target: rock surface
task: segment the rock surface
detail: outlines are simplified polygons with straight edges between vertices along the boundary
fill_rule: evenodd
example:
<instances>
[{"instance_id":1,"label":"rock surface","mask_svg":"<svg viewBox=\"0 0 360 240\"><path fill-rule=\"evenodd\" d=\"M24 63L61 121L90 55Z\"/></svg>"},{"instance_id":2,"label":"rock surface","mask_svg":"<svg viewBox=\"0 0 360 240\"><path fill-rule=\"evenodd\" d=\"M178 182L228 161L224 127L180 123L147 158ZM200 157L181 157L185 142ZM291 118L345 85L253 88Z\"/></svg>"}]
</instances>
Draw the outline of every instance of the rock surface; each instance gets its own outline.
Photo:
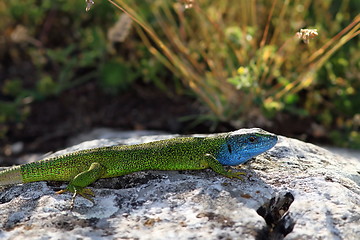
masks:
<instances>
[{"instance_id":1,"label":"rock surface","mask_svg":"<svg viewBox=\"0 0 360 240\"><path fill-rule=\"evenodd\" d=\"M95 205L83 198L77 198L74 210L68 211L71 197L69 194L55 195L54 192L64 187L66 183L52 182L40 182L13 186L2 190L0 194L0 239L191 239L351 239L359 239L360 233L360 161L355 158L339 156L317 146L281 136L279 142L274 148L240 167L247 175L244 181L229 179L218 175L211 170L195 171L154 171L140 172L117 178L100 180L91 186L95 193ZM98 140L86 142L57 153L61 154L76 150L118 144L133 144L174 137L170 135L135 137L126 139Z\"/></svg>"}]
</instances>

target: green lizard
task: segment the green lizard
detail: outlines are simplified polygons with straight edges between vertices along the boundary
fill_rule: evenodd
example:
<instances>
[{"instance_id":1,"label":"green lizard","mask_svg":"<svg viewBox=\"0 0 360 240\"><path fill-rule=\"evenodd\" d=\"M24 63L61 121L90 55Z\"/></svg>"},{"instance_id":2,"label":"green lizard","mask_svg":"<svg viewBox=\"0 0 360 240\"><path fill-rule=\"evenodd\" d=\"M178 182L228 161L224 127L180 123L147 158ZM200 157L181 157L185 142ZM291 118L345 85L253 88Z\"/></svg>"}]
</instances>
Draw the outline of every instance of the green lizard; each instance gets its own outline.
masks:
<instances>
[{"instance_id":1,"label":"green lizard","mask_svg":"<svg viewBox=\"0 0 360 240\"><path fill-rule=\"evenodd\" d=\"M84 150L49 158L39 161L13 167L7 170L0 172L0 186L22 183L26 183L40 181L69 181L68 187L56 193L62 193L68 191L73 193L72 206L75 198L78 194L92 201L93 192L86 187L100 178L107 178L120 176L139 171L148 170L196 170L210 168L214 171L224 176L231 178L241 178L242 172L225 171L223 165L233 166L241 164L273 147L277 141L277 136L260 129L242 129L228 133L224 133L209 137L182 137L134 145L128 145L105 147Z\"/></svg>"}]
</instances>

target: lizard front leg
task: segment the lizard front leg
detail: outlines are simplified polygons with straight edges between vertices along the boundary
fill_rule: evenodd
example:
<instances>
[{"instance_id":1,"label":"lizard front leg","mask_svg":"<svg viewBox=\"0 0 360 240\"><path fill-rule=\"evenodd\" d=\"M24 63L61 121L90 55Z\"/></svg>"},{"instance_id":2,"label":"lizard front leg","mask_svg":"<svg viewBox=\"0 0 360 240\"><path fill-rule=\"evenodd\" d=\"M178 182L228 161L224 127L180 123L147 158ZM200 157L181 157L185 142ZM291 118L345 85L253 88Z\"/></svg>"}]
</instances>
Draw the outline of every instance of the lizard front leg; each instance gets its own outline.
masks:
<instances>
[{"instance_id":1,"label":"lizard front leg","mask_svg":"<svg viewBox=\"0 0 360 240\"><path fill-rule=\"evenodd\" d=\"M217 173L229 178L237 178L241 180L243 180L244 179L240 176L238 175L246 175L246 173L244 172L235 172L228 170L230 171L225 170L223 166L213 155L209 154L205 154L206 160L210 168Z\"/></svg>"},{"instance_id":2,"label":"lizard front leg","mask_svg":"<svg viewBox=\"0 0 360 240\"><path fill-rule=\"evenodd\" d=\"M72 196L71 209L72 209L74 205L74 201L77 195L80 195L85 198L91 201L92 202L94 202L92 198L94 194L90 189L86 188L89 185L99 179L105 174L106 170L106 168L100 164L96 162L92 163L88 170L82 172L75 176L70 182L66 188L55 193L60 194L68 191L74 193L73 198Z\"/></svg>"}]
</instances>

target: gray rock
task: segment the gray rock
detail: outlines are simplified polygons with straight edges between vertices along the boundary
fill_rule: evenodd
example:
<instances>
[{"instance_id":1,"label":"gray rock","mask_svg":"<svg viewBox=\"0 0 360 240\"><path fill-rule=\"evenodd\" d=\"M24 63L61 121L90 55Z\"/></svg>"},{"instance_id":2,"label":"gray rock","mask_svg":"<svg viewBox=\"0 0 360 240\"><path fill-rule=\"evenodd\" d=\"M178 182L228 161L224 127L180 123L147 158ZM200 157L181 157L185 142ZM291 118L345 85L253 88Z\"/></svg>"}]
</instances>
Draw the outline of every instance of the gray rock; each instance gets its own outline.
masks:
<instances>
[{"instance_id":1,"label":"gray rock","mask_svg":"<svg viewBox=\"0 0 360 240\"><path fill-rule=\"evenodd\" d=\"M54 191L64 188L66 183L42 182L12 186L0 192L0 239L196 239L359 239L360 233L360 162L355 158L344 158L317 146L281 136L279 142L274 148L240 167L248 174L243 181L228 179L209 170L195 171L154 171L140 172L117 178L100 180L91 186L95 193L95 205L83 198L77 198L74 210L69 212L70 194L55 195ZM115 144L132 144L173 137L168 136L139 137L126 139L98 140L83 143L58 153L59 154L76 150Z\"/></svg>"}]
</instances>

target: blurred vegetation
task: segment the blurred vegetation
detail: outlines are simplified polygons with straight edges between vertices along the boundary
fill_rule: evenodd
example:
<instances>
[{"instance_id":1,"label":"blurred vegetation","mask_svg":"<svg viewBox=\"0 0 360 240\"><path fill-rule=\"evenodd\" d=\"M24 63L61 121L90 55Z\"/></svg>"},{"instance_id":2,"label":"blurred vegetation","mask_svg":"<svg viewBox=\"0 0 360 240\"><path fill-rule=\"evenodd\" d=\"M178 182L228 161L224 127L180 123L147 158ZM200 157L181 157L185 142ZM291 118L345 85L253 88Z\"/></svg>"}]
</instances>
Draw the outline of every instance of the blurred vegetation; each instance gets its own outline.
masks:
<instances>
[{"instance_id":1,"label":"blurred vegetation","mask_svg":"<svg viewBox=\"0 0 360 240\"><path fill-rule=\"evenodd\" d=\"M252 1L240 1L236 0L222 1L199 0L195 1L150 1L114 0L119 9L127 13L142 27L137 29L148 49L173 72L183 80L184 85L192 89L211 111L208 115L202 115L202 119L211 119L215 123L219 121L229 122L236 127L241 127L254 120L251 115L258 119L273 117L279 113L288 112L300 118L310 116L314 118L315 126L324 126L323 135L330 129L334 140L339 144L350 146L360 146L359 123L360 96L359 67L360 62L359 41L348 42L360 34L360 3L356 1ZM312 28L318 30L319 35L305 43L295 35L301 28ZM351 137L345 137L349 132Z\"/></svg>"},{"instance_id":2,"label":"blurred vegetation","mask_svg":"<svg viewBox=\"0 0 360 240\"><path fill-rule=\"evenodd\" d=\"M34 0L15 0L13 1L0 1L0 140L4 138L11 128L24 129L24 122L31 112L31 104L36 101L40 101L50 98L55 98L68 89L76 87L88 81L96 81L100 91L114 95L126 90L137 78L147 82L151 81L158 86L164 88L163 74L167 72L164 66L157 62L136 36L132 37L131 41L113 42L109 41L107 36L118 19L120 13L106 1L96 3L96 11L85 12L85 1L49 0L38 1Z\"/></svg>"},{"instance_id":3,"label":"blurred vegetation","mask_svg":"<svg viewBox=\"0 0 360 240\"><path fill-rule=\"evenodd\" d=\"M89 12L85 12L85 1L51 0L14 0L0 2L0 59L1 63L0 76L0 138L5 136L10 122L22 123L31 112L31 102L55 97L62 92L88 81L97 81L102 91L112 94L118 94L128 88L136 80L151 82L166 92L166 81L173 81L178 87L180 78L184 88L191 89L210 111L195 116L194 122L211 120L215 126L220 122L228 122L234 127L238 128L253 122L271 126L271 120L282 114L290 114L296 118L311 117L315 123L310 127L321 136L330 132L330 136L337 145L360 148L360 43L359 39L360 25L360 2L356 0L337 1L333 0L265 1L230 0L226 1L196 0L170 1L158 0L115 0L118 10L108 2L98 0ZM318 35L307 43L296 37L296 33L305 28L317 29ZM129 33L130 28L137 30ZM124 15L119 9L129 14Z\"/></svg>"}]
</instances>

